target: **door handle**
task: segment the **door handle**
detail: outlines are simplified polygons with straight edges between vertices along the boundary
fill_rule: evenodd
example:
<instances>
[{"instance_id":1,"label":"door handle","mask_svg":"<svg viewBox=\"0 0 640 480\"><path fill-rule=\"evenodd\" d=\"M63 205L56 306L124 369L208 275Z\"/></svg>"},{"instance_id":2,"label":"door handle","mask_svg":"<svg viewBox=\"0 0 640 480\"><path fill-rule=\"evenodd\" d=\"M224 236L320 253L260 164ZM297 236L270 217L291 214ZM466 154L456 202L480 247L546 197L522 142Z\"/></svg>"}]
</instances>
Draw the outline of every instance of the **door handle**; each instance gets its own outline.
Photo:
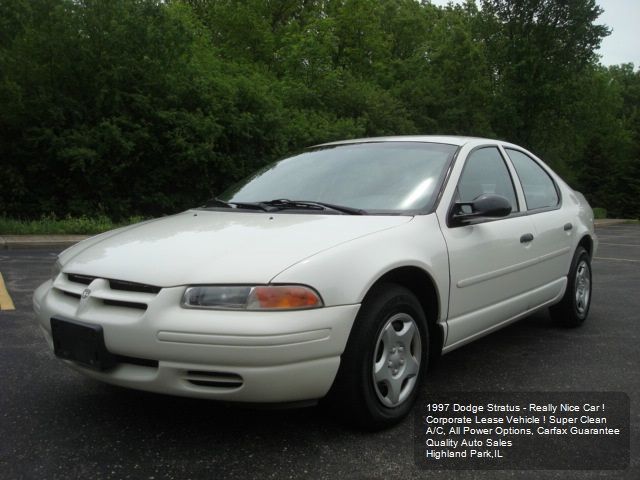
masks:
<instances>
[{"instance_id":1,"label":"door handle","mask_svg":"<svg viewBox=\"0 0 640 480\"><path fill-rule=\"evenodd\" d=\"M564 228L564 231L568 231L572 230L573 226L572 223L566 223L563 228Z\"/></svg>"},{"instance_id":2,"label":"door handle","mask_svg":"<svg viewBox=\"0 0 640 480\"><path fill-rule=\"evenodd\" d=\"M533 234L529 233L525 234L523 234L520 238L520 242L524 244L524 243L528 243L532 241L534 238Z\"/></svg>"}]
</instances>

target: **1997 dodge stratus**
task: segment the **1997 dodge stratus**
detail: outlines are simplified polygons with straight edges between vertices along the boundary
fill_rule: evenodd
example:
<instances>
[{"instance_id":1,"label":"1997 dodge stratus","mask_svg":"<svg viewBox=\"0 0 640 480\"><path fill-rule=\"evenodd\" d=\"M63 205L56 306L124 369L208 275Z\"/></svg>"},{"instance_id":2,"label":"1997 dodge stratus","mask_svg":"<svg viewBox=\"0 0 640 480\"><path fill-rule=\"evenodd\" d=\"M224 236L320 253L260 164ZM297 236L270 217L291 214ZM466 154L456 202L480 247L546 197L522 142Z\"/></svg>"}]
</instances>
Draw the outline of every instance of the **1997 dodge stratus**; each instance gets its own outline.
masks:
<instances>
[{"instance_id":1,"label":"1997 dodge stratus","mask_svg":"<svg viewBox=\"0 0 640 480\"><path fill-rule=\"evenodd\" d=\"M148 221L92 237L61 253L50 279L34 291L34 309L48 343L58 357L83 374L112 384L162 393L241 402L303 402L322 398L347 418L371 429L395 424L408 413L419 391L429 360L543 308L550 307L553 318L569 326L579 326L588 315L591 296L591 260L597 245L591 209L581 194L573 190L535 155L513 144L481 138L418 136L360 139L321 145L273 164L203 206L173 216Z\"/></svg>"}]
</instances>

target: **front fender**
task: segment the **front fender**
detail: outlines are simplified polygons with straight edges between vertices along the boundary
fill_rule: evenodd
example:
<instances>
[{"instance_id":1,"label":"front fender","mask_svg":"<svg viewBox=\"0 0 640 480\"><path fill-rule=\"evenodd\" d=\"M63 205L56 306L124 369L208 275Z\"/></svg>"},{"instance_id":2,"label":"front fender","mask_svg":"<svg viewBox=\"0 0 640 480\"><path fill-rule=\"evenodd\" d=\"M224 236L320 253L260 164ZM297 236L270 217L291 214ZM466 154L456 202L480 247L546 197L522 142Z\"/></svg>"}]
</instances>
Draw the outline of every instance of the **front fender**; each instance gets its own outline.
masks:
<instances>
[{"instance_id":1,"label":"front fender","mask_svg":"<svg viewBox=\"0 0 640 480\"><path fill-rule=\"evenodd\" d=\"M400 267L411 266L421 268L431 276L436 283L440 307L440 319L447 318L449 287L449 270L447 249L435 215L416 216L412 221L396 227L373 233L320 252L291 266L274 277L270 282L277 283L305 283L319 290L327 306L361 303L364 297L374 283L388 272Z\"/></svg>"}]
</instances>

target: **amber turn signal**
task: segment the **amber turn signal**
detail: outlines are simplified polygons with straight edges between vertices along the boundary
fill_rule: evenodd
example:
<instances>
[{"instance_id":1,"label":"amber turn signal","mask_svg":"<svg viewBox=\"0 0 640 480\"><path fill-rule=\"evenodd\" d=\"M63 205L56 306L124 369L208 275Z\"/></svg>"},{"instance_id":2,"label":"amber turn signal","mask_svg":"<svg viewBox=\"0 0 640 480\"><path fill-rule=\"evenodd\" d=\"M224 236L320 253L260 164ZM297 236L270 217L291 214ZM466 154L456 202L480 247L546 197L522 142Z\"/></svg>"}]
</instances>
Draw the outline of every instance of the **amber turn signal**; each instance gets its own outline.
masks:
<instances>
[{"instance_id":1,"label":"amber turn signal","mask_svg":"<svg viewBox=\"0 0 640 480\"><path fill-rule=\"evenodd\" d=\"M316 308L322 306L322 302L318 294L310 288L305 286L291 285L276 285L272 286L257 286L253 288L247 303L247 309L252 310L256 310L275 309L279 310L288 309L299 309Z\"/></svg>"}]
</instances>

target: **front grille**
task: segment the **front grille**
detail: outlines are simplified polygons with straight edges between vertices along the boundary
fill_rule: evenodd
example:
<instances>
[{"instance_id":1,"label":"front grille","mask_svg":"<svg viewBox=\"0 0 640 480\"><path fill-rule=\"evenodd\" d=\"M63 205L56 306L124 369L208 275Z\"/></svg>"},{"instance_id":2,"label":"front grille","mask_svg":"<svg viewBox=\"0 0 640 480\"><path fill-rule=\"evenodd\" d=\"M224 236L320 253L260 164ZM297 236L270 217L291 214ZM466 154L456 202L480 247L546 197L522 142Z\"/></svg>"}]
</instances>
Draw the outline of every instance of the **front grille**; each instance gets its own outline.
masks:
<instances>
[{"instance_id":1,"label":"front grille","mask_svg":"<svg viewBox=\"0 0 640 480\"><path fill-rule=\"evenodd\" d=\"M103 302L106 305L119 307L130 308L145 310L147 309L147 305L143 303L123 301L116 300L104 299Z\"/></svg>"},{"instance_id":2,"label":"front grille","mask_svg":"<svg viewBox=\"0 0 640 480\"><path fill-rule=\"evenodd\" d=\"M118 280L109 280L110 286L111 289L116 290L128 291L137 292L152 293L157 294L161 289L161 287Z\"/></svg>"},{"instance_id":3,"label":"front grille","mask_svg":"<svg viewBox=\"0 0 640 480\"><path fill-rule=\"evenodd\" d=\"M88 292L88 302L84 307L98 313L102 305L106 308L118 307L122 315L127 315L131 318L143 315L149 305L160 291L161 287L121 280L108 279L92 276L72 273L68 273L59 277L54 284L54 290L66 298L67 304L72 298L75 306L79 305L85 291L90 284L95 286Z\"/></svg>"},{"instance_id":4,"label":"front grille","mask_svg":"<svg viewBox=\"0 0 640 480\"><path fill-rule=\"evenodd\" d=\"M92 277L83 275L73 274L67 274L67 277L69 281L86 285L88 285L97 277Z\"/></svg>"},{"instance_id":5,"label":"front grille","mask_svg":"<svg viewBox=\"0 0 640 480\"><path fill-rule=\"evenodd\" d=\"M211 371L188 370L185 379L190 383L196 386L227 389L233 389L238 388L243 385L243 380L241 376L235 373Z\"/></svg>"},{"instance_id":6,"label":"front grille","mask_svg":"<svg viewBox=\"0 0 640 480\"><path fill-rule=\"evenodd\" d=\"M107 279L112 290L128 291L133 292L152 293L157 294L161 289L161 287L138 283L120 280ZM79 283L84 285L88 285L98 277L68 273L67 278L70 282Z\"/></svg>"}]
</instances>

